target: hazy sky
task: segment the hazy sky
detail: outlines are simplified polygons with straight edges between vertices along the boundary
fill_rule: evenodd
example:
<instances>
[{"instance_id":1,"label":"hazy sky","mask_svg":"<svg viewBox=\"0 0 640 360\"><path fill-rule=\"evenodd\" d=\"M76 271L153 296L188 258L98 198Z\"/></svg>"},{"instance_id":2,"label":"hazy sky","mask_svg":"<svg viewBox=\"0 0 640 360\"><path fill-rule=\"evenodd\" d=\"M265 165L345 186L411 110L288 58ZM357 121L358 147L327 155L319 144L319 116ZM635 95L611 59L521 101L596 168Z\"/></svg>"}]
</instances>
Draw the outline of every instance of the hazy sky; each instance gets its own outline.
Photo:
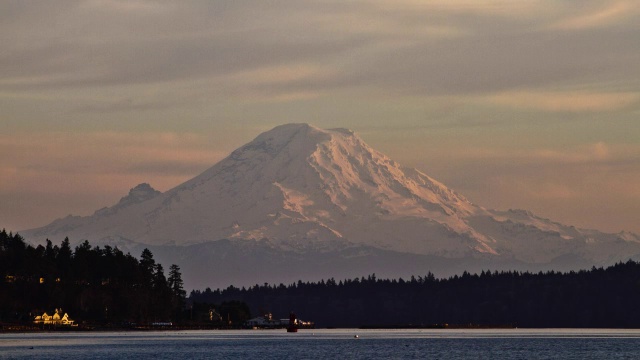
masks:
<instances>
[{"instance_id":1,"label":"hazy sky","mask_svg":"<svg viewBox=\"0 0 640 360\"><path fill-rule=\"evenodd\" d=\"M514 1L397 0L381 1L113 1L0 1L0 226L14 231L44 225L67 214L84 215L115 203L135 185L145 181L163 192L194 176L262 132L282 123L306 122L322 128L345 127L356 131L367 143L405 165L416 167L482 206L501 209L522 208L563 223L614 232L628 230L640 233L640 7L639 1L570 0Z\"/></svg>"}]
</instances>

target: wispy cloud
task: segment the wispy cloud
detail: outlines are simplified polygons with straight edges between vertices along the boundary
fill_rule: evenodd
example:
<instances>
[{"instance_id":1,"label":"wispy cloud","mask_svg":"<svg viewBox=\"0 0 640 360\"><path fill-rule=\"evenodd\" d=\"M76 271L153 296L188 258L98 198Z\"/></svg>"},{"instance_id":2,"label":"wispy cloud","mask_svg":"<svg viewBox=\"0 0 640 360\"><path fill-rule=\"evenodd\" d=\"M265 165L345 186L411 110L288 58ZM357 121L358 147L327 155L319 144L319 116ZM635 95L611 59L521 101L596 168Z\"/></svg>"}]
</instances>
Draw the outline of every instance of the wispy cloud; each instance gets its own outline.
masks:
<instances>
[{"instance_id":1,"label":"wispy cloud","mask_svg":"<svg viewBox=\"0 0 640 360\"><path fill-rule=\"evenodd\" d=\"M616 232L623 230L637 231L632 219L640 212L640 188L637 181L640 176L640 147L636 144L607 144L602 141L590 144L570 146L565 148L513 149L500 150L489 147L468 148L449 153L446 159L434 153L424 160L424 170L479 204L491 208L505 209L512 208L523 208L556 221L585 228L597 228L601 230Z\"/></svg>"},{"instance_id":2,"label":"wispy cloud","mask_svg":"<svg viewBox=\"0 0 640 360\"><path fill-rule=\"evenodd\" d=\"M186 179L204 170L227 154L208 148L205 137L194 134L160 133L127 133L103 132L101 133L48 133L17 136L0 135L0 148L2 152L0 163L4 189L18 189L34 180L60 176L114 179L126 177L152 177L160 182L162 187L178 185L164 180L165 177L175 182L176 177ZM136 184L118 184L119 187ZM66 184L54 184L60 188Z\"/></svg>"},{"instance_id":3,"label":"wispy cloud","mask_svg":"<svg viewBox=\"0 0 640 360\"><path fill-rule=\"evenodd\" d=\"M594 3L586 2L586 9L575 14L571 14L563 18L549 27L552 29L567 30L571 30L575 31L614 25L619 24L626 20L635 21L639 13L638 4L634 1L616 1L612 2L598 2ZM569 4L573 8L580 8L582 2Z\"/></svg>"},{"instance_id":4,"label":"wispy cloud","mask_svg":"<svg viewBox=\"0 0 640 360\"><path fill-rule=\"evenodd\" d=\"M629 161L635 161L640 163L640 146L627 144L620 145L616 144L610 144L600 141L594 143L577 145L566 148L539 148L529 149L525 148L515 149L502 149L494 147L470 147L462 148L450 154L452 159L463 162L472 161L509 161L529 166L537 166L543 164L563 165L572 164L616 164L623 165Z\"/></svg>"},{"instance_id":5,"label":"wispy cloud","mask_svg":"<svg viewBox=\"0 0 640 360\"><path fill-rule=\"evenodd\" d=\"M183 3L106 1L72 2L40 11L32 8L7 10L17 19L0 24L5 54L0 60L0 89L23 92L41 88L59 92L65 87L97 88L106 87L127 87L141 84L170 86L177 82L208 80L209 90L226 86L229 76L243 79L232 94L263 92L263 99L271 89L262 87L266 77L280 76L278 91L288 95L298 90L307 94L348 88L357 83L362 89L377 89L387 96L487 93L568 82L573 83L597 73L611 73L608 80L627 81L634 78L636 38L633 25L625 24L621 32L603 32L596 35L573 32L561 35L537 30L558 7L557 2L541 1L519 2L418 1L381 2L304 2L280 1L269 3L221 2ZM587 18L612 19L633 13L626 1L606 7L588 1ZM569 24L591 22L571 20L577 6L571 4L552 17ZM245 76L256 74L254 80Z\"/></svg>"},{"instance_id":6,"label":"wispy cloud","mask_svg":"<svg viewBox=\"0 0 640 360\"><path fill-rule=\"evenodd\" d=\"M610 111L622 109L640 103L640 93L630 92L616 92L604 93L582 92L535 91L510 91L487 96L486 100L494 104L523 109L534 109L544 111L590 112Z\"/></svg>"},{"instance_id":7,"label":"wispy cloud","mask_svg":"<svg viewBox=\"0 0 640 360\"><path fill-rule=\"evenodd\" d=\"M94 190L117 196L140 180L166 190L214 163L233 145L237 145L278 123L308 121L322 127L347 127L366 130L399 156L398 161L428 161L436 164L463 192L480 190L483 181L499 175L508 180L501 189L515 189L511 182L538 189L526 176L541 184L538 193L565 195L578 176L545 181L536 171L551 178L567 167L579 175L593 167L601 171L619 171L619 184L607 179L612 189L632 189L640 155L636 150L624 148L640 129L636 119L640 102L639 8L633 0L539 0L523 1L421 0L325 1L190 1L186 2L103 0L71 1L62 0L51 2L0 1L0 193L25 202L34 187L50 193L78 191L89 197ZM224 147L200 136L203 128L215 133L230 129ZM430 141L439 145L423 152L415 149ZM473 176L456 167L478 167ZM545 137L566 138L567 142L546 141ZM407 138L416 139L415 146L407 146ZM484 187L490 193L498 193L498 188Z\"/></svg>"}]
</instances>

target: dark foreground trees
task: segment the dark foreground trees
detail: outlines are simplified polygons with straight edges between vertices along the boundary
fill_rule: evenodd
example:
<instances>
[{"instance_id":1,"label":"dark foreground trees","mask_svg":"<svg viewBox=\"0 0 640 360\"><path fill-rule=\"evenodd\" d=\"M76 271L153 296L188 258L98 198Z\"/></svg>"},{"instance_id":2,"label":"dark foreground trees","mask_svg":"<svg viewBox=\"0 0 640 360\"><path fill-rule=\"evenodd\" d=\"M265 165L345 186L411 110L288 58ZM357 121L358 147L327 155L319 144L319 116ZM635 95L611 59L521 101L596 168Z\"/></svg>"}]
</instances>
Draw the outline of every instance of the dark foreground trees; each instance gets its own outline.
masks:
<instances>
[{"instance_id":1,"label":"dark foreground trees","mask_svg":"<svg viewBox=\"0 0 640 360\"><path fill-rule=\"evenodd\" d=\"M178 265L174 264L170 266L169 272L168 283L168 287L170 292L171 300L171 308L174 310L173 317L176 321L182 321L185 313L181 310L185 307L186 292L183 287L183 282L181 273Z\"/></svg>"},{"instance_id":2,"label":"dark foreground trees","mask_svg":"<svg viewBox=\"0 0 640 360\"><path fill-rule=\"evenodd\" d=\"M185 302L180 269L176 264L171 266L169 280L165 277L162 265L155 262L152 253L145 248L139 260L113 246L92 247L87 240L72 250L67 238L58 247L47 240L46 245L34 247L25 243L23 237L1 230L0 238L0 322L29 322L37 314L50 313L57 308L70 312L72 318L92 323L119 324L134 322L141 324L158 321L175 321L183 311Z\"/></svg>"},{"instance_id":3,"label":"dark foreground trees","mask_svg":"<svg viewBox=\"0 0 640 360\"><path fill-rule=\"evenodd\" d=\"M499 272L484 271L480 274L464 274L446 279L436 279L432 274L407 280L376 279L375 275L337 282L333 279L312 283L300 281L287 286L266 284L240 289L232 286L223 290L193 291L190 297L193 302L217 302L235 300L247 302L253 313L271 312L279 317L294 310L301 319L315 321L317 326L353 327L364 326L426 326L433 325L547 327L593 327L640 328L640 263L629 261L604 269L595 267L587 271L561 273L552 271L536 273L507 271Z\"/></svg>"},{"instance_id":4,"label":"dark foreground trees","mask_svg":"<svg viewBox=\"0 0 640 360\"><path fill-rule=\"evenodd\" d=\"M446 279L436 279L432 274L404 279L379 279L374 276L338 281L331 279L313 283L300 281L289 285L258 285L241 289L231 286L223 290L193 291L187 302L178 265L170 265L168 278L149 250L143 251L140 260L111 246L92 247L87 241L72 249L67 238L58 246L48 241L45 246L31 247L19 236L2 230L0 236L0 322L32 321L32 316L61 307L77 320L95 323L115 324L129 322L177 321L196 326L199 322L211 325L239 324L254 314L272 313L277 317L285 317L293 310L301 319L315 321L318 326L334 326L339 327L448 324L453 325L500 325L524 327L627 327L640 328L640 263L630 261L609 267L565 273L551 271L536 273L506 271L475 274L466 273Z\"/></svg>"}]
</instances>

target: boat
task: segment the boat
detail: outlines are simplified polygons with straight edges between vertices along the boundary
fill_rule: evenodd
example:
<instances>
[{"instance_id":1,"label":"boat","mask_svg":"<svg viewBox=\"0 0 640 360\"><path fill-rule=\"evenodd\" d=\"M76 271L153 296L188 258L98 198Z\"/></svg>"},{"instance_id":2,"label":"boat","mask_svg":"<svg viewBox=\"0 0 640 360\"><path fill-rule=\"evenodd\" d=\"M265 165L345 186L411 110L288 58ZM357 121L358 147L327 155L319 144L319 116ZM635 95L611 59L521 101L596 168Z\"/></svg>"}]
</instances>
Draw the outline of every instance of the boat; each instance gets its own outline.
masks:
<instances>
[{"instance_id":1,"label":"boat","mask_svg":"<svg viewBox=\"0 0 640 360\"><path fill-rule=\"evenodd\" d=\"M295 313L291 312L289 318L289 323L287 328L287 332L297 332L298 330L298 326L297 319Z\"/></svg>"}]
</instances>

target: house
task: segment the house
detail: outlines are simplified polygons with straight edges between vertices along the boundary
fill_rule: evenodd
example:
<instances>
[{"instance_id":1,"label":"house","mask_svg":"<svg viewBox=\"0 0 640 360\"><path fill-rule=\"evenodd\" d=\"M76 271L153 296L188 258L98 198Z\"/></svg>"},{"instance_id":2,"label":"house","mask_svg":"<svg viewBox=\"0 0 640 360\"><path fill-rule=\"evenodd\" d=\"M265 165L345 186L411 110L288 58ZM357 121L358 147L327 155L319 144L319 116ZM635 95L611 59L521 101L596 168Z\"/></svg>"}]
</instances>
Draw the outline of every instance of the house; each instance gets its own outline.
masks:
<instances>
[{"instance_id":1,"label":"house","mask_svg":"<svg viewBox=\"0 0 640 360\"><path fill-rule=\"evenodd\" d=\"M56 307L53 317L45 312L41 315L36 316L34 319L34 324L50 325L59 326L57 325L66 326L76 326L75 321L71 319L67 313L65 313L61 316L63 312L62 309L57 309Z\"/></svg>"},{"instance_id":2,"label":"house","mask_svg":"<svg viewBox=\"0 0 640 360\"><path fill-rule=\"evenodd\" d=\"M214 322L220 322L222 321L222 317L220 314L216 312L214 308L210 308L209 311L209 321Z\"/></svg>"},{"instance_id":3,"label":"house","mask_svg":"<svg viewBox=\"0 0 640 360\"><path fill-rule=\"evenodd\" d=\"M280 328L284 327L281 320L277 320L273 318L271 313L267 313L263 316L254 318L246 321L245 326L252 328L261 328L265 329L274 328ZM288 325L288 319L287 322Z\"/></svg>"},{"instance_id":4,"label":"house","mask_svg":"<svg viewBox=\"0 0 640 360\"><path fill-rule=\"evenodd\" d=\"M248 328L259 329L279 329L286 328L289 324L290 320L289 318L281 319L274 319L271 313L267 313L263 316L254 318L246 321L244 325ZM314 322L307 321L303 321L299 319L295 319L295 324L300 328L314 328L315 326Z\"/></svg>"}]
</instances>

